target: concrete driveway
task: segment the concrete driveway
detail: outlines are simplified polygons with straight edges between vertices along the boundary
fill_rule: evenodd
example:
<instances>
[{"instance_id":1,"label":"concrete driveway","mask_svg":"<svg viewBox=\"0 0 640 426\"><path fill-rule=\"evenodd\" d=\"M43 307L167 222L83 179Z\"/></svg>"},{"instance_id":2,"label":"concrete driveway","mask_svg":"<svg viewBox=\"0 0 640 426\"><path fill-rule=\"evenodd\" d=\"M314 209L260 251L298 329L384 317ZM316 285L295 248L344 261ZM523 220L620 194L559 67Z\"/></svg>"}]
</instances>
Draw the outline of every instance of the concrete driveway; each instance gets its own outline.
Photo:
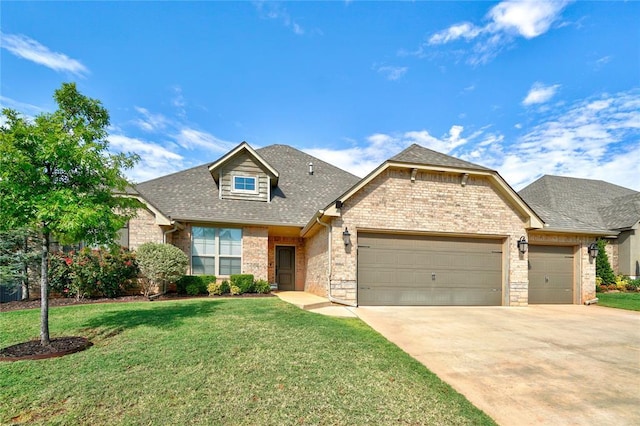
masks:
<instances>
[{"instance_id":1,"label":"concrete driveway","mask_svg":"<svg viewBox=\"0 0 640 426\"><path fill-rule=\"evenodd\" d=\"M362 320L422 363L502 425L640 425L640 313L595 306L561 305L538 305L524 308L490 307L360 307L353 310Z\"/></svg>"}]
</instances>

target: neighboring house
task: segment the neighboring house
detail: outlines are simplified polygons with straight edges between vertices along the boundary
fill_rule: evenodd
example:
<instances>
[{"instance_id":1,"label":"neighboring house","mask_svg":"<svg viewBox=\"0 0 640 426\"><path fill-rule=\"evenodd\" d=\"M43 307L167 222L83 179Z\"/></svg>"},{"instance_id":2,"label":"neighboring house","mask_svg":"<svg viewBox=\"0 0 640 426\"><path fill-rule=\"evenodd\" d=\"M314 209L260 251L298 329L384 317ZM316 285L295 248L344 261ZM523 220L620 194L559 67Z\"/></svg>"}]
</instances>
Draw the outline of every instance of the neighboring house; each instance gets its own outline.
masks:
<instances>
[{"instance_id":1,"label":"neighboring house","mask_svg":"<svg viewBox=\"0 0 640 426\"><path fill-rule=\"evenodd\" d=\"M555 229L599 235L608 239L607 254L615 273L622 274L635 278L640 276L640 192L612 184L605 181L545 175L519 192L522 197L543 219L548 229Z\"/></svg>"},{"instance_id":2,"label":"neighboring house","mask_svg":"<svg viewBox=\"0 0 640 426\"><path fill-rule=\"evenodd\" d=\"M522 306L531 303L583 303L595 296L595 264L587 248L601 232L545 228L542 218L493 170L414 145L388 160L362 179L288 146L275 145L255 150L244 142L217 161L139 184L130 194L147 204L129 224L128 235L129 247L134 248L146 241L168 242L181 248L190 257L190 274L214 274L221 279L242 271L277 284L280 290L305 290L341 303L363 305L489 305ZM520 241L529 241L528 249Z\"/></svg>"}]
</instances>

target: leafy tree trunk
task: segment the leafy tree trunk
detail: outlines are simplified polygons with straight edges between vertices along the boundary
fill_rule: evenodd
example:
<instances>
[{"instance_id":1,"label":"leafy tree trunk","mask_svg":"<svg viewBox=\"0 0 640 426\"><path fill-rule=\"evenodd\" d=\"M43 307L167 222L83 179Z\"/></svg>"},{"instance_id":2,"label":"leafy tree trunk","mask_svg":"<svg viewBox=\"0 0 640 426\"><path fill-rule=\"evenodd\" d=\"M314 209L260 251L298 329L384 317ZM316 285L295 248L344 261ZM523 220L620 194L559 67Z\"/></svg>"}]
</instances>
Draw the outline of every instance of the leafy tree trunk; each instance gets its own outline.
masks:
<instances>
[{"instance_id":1,"label":"leafy tree trunk","mask_svg":"<svg viewBox=\"0 0 640 426\"><path fill-rule=\"evenodd\" d=\"M48 316L48 259L50 235L48 231L43 231L42 240L41 286L41 328L40 330L41 344L47 347L50 343Z\"/></svg>"}]
</instances>

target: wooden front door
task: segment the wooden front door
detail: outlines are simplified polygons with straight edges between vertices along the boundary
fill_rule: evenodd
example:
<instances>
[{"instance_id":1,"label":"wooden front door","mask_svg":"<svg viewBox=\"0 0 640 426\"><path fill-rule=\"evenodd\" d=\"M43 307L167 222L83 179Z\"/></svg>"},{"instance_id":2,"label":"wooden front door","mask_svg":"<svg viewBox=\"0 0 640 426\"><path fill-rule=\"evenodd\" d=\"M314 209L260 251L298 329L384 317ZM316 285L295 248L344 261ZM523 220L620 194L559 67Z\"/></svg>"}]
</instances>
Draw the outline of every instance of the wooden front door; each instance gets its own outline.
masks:
<instances>
[{"instance_id":1,"label":"wooden front door","mask_svg":"<svg viewBox=\"0 0 640 426\"><path fill-rule=\"evenodd\" d=\"M279 290L294 291L295 289L295 247L285 246L276 246L276 280Z\"/></svg>"}]
</instances>

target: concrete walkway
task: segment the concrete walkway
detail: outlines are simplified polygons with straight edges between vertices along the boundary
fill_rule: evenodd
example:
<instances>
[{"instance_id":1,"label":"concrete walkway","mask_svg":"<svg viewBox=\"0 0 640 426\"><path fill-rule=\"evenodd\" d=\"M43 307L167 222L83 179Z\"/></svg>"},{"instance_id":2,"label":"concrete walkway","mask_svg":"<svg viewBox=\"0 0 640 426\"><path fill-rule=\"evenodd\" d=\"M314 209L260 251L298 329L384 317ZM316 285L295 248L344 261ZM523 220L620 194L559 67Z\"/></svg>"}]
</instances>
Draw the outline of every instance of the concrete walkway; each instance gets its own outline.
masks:
<instances>
[{"instance_id":1,"label":"concrete walkway","mask_svg":"<svg viewBox=\"0 0 640 426\"><path fill-rule=\"evenodd\" d=\"M358 317L354 313L345 306L332 303L329 299L305 292L299 291L279 291L273 293L278 297L284 301L299 307L299 308L324 315L339 317L348 317L353 318Z\"/></svg>"},{"instance_id":2,"label":"concrete walkway","mask_svg":"<svg viewBox=\"0 0 640 426\"><path fill-rule=\"evenodd\" d=\"M501 425L640 425L640 313L596 306L562 305L537 305L524 308L494 307L360 307L354 310L361 319L426 366Z\"/></svg>"}]
</instances>

